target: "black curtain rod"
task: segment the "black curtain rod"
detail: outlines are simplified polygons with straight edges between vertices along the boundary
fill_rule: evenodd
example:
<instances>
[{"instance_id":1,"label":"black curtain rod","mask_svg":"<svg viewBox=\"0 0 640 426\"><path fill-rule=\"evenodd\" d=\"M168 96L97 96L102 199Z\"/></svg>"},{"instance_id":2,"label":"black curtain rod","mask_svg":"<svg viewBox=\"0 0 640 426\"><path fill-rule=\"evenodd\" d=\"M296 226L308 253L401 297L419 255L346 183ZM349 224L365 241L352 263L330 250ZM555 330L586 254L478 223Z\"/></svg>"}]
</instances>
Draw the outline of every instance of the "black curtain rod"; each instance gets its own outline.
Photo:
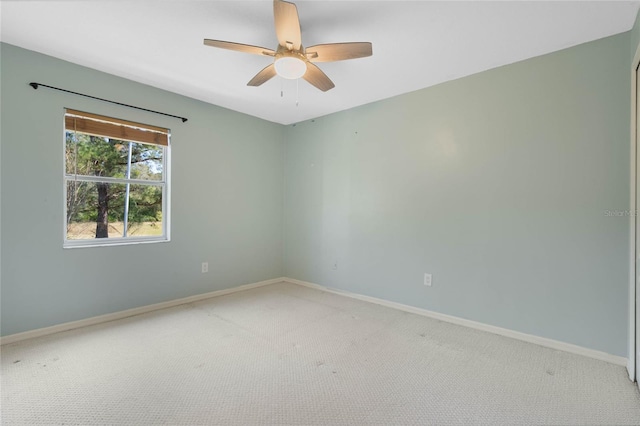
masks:
<instances>
[{"instance_id":1,"label":"black curtain rod","mask_svg":"<svg viewBox=\"0 0 640 426\"><path fill-rule=\"evenodd\" d=\"M109 100L68 90L34 82L28 84L34 89L38 89L39 86L45 87L56 90L72 94L102 101L118 105L136 109L157 114L158 114L175 118L182 120L183 123L189 119L183 117L152 110L114 101Z\"/></svg>"}]
</instances>

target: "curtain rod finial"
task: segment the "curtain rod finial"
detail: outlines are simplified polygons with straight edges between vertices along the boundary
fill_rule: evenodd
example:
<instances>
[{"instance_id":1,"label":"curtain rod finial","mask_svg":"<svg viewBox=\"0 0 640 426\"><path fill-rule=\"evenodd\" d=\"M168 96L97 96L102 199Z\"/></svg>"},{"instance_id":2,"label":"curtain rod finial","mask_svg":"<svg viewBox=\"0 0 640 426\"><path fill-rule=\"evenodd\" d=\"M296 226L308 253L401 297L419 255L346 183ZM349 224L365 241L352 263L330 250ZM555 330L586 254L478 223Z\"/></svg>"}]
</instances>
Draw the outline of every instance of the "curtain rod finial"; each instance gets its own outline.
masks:
<instances>
[{"instance_id":1,"label":"curtain rod finial","mask_svg":"<svg viewBox=\"0 0 640 426\"><path fill-rule=\"evenodd\" d=\"M34 89L38 89L39 84L34 82L29 83L29 85Z\"/></svg>"}]
</instances>

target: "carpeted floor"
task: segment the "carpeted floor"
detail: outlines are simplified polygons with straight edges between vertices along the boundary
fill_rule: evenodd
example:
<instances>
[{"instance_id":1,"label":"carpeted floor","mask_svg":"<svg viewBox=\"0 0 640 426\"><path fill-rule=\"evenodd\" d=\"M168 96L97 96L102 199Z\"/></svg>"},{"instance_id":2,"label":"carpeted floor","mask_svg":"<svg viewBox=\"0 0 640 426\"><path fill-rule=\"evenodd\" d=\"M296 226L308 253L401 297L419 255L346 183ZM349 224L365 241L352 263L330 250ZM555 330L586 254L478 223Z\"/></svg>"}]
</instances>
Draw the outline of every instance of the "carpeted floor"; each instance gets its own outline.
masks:
<instances>
[{"instance_id":1,"label":"carpeted floor","mask_svg":"<svg viewBox=\"0 0 640 426\"><path fill-rule=\"evenodd\" d=\"M371 425L536 424L609 425L640 424L640 396L623 367L433 320L428 318L291 284L280 283L117 321L2 346L1 420L3 425L161 425Z\"/></svg>"}]
</instances>

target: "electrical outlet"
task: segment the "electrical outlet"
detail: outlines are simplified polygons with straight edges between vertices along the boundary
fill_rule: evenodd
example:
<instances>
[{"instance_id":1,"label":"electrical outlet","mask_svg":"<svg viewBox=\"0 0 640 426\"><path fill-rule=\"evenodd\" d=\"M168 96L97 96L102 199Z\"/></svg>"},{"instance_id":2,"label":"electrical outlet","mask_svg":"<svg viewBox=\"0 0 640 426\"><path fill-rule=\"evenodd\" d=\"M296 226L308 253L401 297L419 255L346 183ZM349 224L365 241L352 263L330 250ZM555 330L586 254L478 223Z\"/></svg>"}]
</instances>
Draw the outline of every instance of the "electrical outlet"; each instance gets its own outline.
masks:
<instances>
[{"instance_id":1,"label":"electrical outlet","mask_svg":"<svg viewBox=\"0 0 640 426\"><path fill-rule=\"evenodd\" d=\"M204 273L208 273L208 262L203 262L201 268L201 272Z\"/></svg>"},{"instance_id":2,"label":"electrical outlet","mask_svg":"<svg viewBox=\"0 0 640 426\"><path fill-rule=\"evenodd\" d=\"M424 285L427 286L432 286L432 275L428 273L424 273Z\"/></svg>"}]
</instances>

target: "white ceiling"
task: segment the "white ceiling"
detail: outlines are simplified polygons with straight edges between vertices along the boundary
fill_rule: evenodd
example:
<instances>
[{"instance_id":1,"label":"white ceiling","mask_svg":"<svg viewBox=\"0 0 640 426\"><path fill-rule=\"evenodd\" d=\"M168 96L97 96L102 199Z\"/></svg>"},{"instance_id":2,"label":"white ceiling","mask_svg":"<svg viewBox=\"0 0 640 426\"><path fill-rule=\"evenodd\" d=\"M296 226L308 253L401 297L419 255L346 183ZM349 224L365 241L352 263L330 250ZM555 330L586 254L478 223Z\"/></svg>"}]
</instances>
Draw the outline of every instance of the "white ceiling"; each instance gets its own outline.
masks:
<instances>
[{"instance_id":1,"label":"white ceiling","mask_svg":"<svg viewBox=\"0 0 640 426\"><path fill-rule=\"evenodd\" d=\"M408 1L297 1L304 45L353 41L372 41L373 57L319 65L337 86L324 94L300 79L296 95L296 82L277 77L259 87L247 87L246 83L260 70L271 62L271 58L211 48L203 45L204 37L276 48L277 42L273 27L272 5L270 1L127 1L88 0L48 1L1 1L0 6L1 28L0 39L5 42L282 124L290 124L430 86L492 68L630 30L635 20L640 1L516 1L506 2Z\"/></svg>"}]
</instances>

